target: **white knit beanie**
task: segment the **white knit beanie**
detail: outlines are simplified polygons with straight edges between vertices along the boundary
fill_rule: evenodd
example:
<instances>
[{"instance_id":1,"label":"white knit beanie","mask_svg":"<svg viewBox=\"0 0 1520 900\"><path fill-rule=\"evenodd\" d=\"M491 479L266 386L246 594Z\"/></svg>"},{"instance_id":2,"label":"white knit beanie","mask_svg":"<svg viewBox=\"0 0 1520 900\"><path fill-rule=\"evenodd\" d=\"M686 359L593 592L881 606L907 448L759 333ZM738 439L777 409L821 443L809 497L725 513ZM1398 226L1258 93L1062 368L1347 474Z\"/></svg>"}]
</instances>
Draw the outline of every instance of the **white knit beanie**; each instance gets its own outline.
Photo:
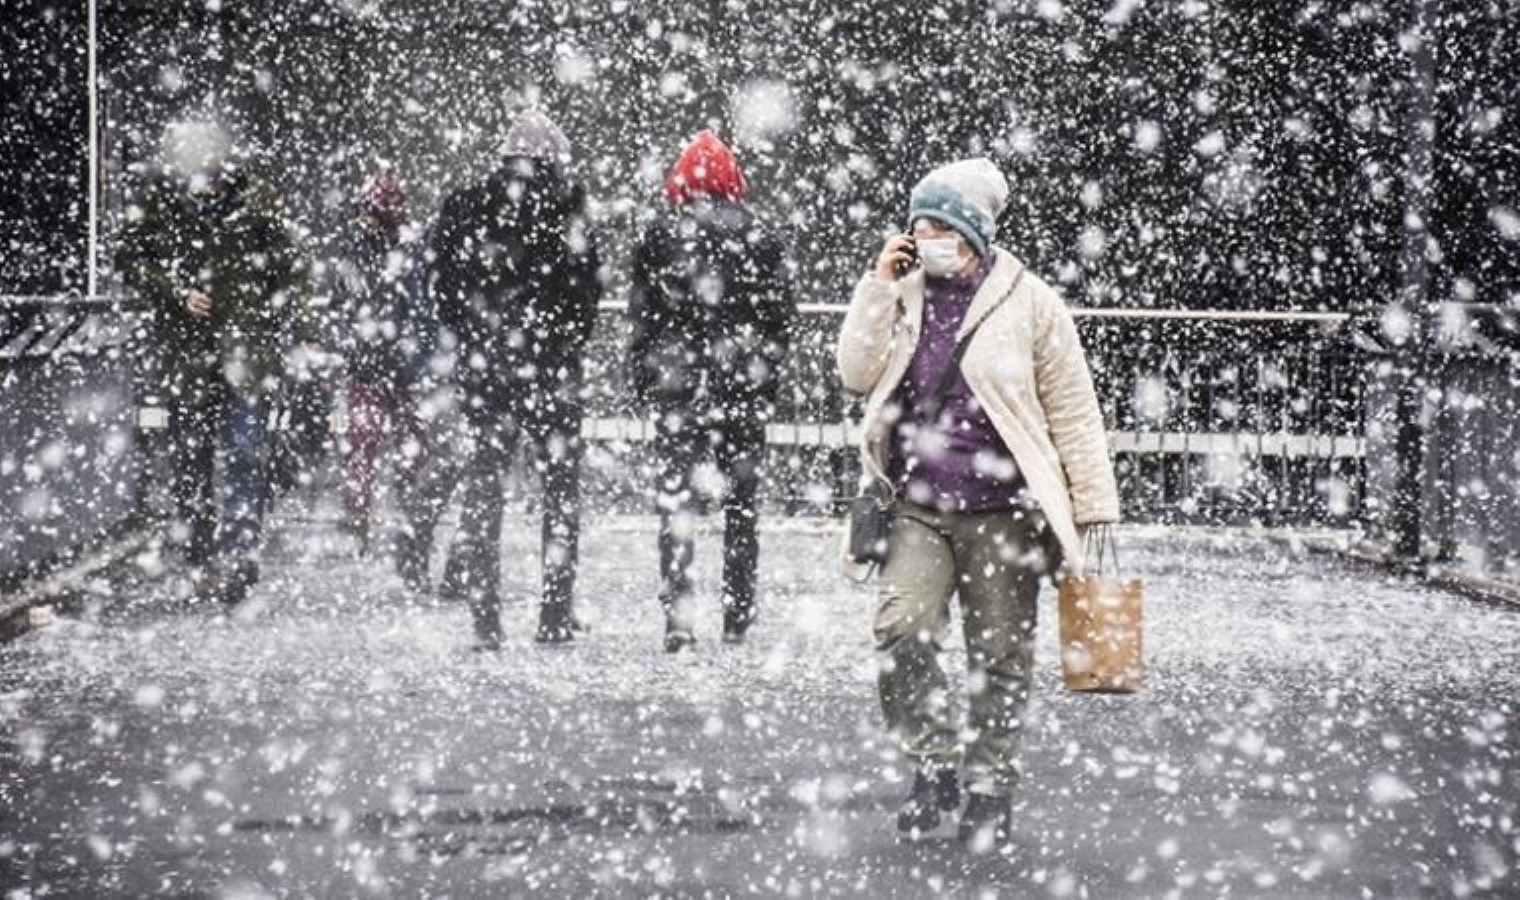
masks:
<instances>
[{"instance_id":1,"label":"white knit beanie","mask_svg":"<svg viewBox=\"0 0 1520 900\"><path fill-rule=\"evenodd\" d=\"M549 116L537 109L530 109L519 115L513 123L506 137L504 149L505 153L564 164L570 162L571 148L569 139Z\"/></svg>"},{"instance_id":2,"label":"white knit beanie","mask_svg":"<svg viewBox=\"0 0 1520 900\"><path fill-rule=\"evenodd\" d=\"M950 163L932 171L917 184L911 193L908 223L909 229L917 219L927 217L943 222L962 235L979 256L985 256L996 234L997 218L1006 207L1009 193L1008 181L991 160L984 158L973 158Z\"/></svg>"}]
</instances>

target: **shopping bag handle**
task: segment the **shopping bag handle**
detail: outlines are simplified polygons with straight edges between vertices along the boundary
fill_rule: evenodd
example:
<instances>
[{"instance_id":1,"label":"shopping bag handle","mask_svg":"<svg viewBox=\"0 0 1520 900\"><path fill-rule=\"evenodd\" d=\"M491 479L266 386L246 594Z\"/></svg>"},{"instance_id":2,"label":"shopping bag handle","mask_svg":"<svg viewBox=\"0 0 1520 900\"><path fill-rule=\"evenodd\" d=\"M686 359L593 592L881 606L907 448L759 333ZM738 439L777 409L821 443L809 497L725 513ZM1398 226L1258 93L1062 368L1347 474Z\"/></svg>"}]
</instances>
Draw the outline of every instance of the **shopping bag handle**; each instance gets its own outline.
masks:
<instances>
[{"instance_id":1,"label":"shopping bag handle","mask_svg":"<svg viewBox=\"0 0 1520 900\"><path fill-rule=\"evenodd\" d=\"M1106 559L1111 560L1115 577L1120 577L1122 572L1119 559L1118 547L1113 525L1109 523L1098 523L1088 527L1084 537L1083 557L1085 572L1096 551L1096 566L1092 567L1091 572L1098 576L1104 575L1104 563Z\"/></svg>"}]
</instances>

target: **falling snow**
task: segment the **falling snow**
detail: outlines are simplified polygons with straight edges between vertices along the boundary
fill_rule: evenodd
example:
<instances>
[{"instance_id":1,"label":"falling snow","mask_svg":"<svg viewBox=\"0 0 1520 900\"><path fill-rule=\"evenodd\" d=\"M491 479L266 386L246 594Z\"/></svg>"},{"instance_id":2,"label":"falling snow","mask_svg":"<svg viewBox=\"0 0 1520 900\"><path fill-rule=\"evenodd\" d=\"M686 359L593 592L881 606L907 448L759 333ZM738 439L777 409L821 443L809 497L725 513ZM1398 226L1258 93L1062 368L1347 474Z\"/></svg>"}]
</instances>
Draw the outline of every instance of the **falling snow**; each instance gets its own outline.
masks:
<instances>
[{"instance_id":1,"label":"falling snow","mask_svg":"<svg viewBox=\"0 0 1520 900\"><path fill-rule=\"evenodd\" d=\"M0 26L0 528L0 896L1046 896L1520 896L1520 171L1520 3L1198 0L949 0L934 4L437 0L16 0ZM1024 310L986 324L999 377L1029 378L1017 401L1042 410L1024 444L1073 429L1061 396L1093 388L1122 511L1114 569L1143 581L1145 688L1119 696L1065 690L1055 591L1044 587L1009 834L935 832L893 827L916 772L881 714L877 581L845 578L843 514L857 492L863 403L840 384L842 314L890 237L909 230L909 192L940 165L979 157L999 175L993 239L1074 316L1077 341ZM987 423L968 475L1001 486L1046 476L1085 495L1069 444L1022 468L978 387L965 378L965 427ZM976 746L967 697L1006 697L951 627L941 656L960 746ZM896 287L891 347L934 344ZM948 434L937 420L896 451L937 466ZM1081 342L1081 389L1053 386L1054 358ZM915 412L907 388L881 407L887 419ZM930 237L903 271L934 264Z\"/></svg>"}]
</instances>

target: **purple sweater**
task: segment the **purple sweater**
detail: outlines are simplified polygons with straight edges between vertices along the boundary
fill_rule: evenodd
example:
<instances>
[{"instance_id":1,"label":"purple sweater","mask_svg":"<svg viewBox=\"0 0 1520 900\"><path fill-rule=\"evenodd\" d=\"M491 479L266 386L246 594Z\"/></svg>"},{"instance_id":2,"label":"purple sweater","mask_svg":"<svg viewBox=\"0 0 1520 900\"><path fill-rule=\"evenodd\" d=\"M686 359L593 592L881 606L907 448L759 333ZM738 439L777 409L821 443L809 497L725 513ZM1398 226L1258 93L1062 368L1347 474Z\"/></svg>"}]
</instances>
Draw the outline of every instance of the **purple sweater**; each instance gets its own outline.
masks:
<instances>
[{"instance_id":1,"label":"purple sweater","mask_svg":"<svg viewBox=\"0 0 1520 900\"><path fill-rule=\"evenodd\" d=\"M946 511L983 512L1010 508L1022 504L1026 485L1001 437L962 376L957 376L948 389L936 423L931 427L920 426L937 383L953 358L957 333L976 294L996 261L989 253L975 270L963 276L926 278L923 321L918 346L894 398L901 412L892 443L887 473L909 502Z\"/></svg>"}]
</instances>

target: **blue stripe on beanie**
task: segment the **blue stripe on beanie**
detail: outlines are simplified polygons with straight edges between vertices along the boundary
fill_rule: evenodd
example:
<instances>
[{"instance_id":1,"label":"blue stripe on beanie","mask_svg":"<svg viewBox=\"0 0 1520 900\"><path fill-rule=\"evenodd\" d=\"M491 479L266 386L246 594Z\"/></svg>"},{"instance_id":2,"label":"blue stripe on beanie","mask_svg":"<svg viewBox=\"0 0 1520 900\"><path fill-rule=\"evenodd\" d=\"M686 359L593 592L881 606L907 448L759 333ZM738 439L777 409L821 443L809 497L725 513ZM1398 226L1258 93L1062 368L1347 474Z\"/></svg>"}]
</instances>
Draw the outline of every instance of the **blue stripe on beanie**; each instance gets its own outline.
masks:
<instances>
[{"instance_id":1,"label":"blue stripe on beanie","mask_svg":"<svg viewBox=\"0 0 1520 900\"><path fill-rule=\"evenodd\" d=\"M975 206L949 185L931 178L921 182L911 193L908 221L909 229L918 218L930 218L943 222L964 237L979 257L984 257L996 232L996 223L986 212Z\"/></svg>"}]
</instances>

